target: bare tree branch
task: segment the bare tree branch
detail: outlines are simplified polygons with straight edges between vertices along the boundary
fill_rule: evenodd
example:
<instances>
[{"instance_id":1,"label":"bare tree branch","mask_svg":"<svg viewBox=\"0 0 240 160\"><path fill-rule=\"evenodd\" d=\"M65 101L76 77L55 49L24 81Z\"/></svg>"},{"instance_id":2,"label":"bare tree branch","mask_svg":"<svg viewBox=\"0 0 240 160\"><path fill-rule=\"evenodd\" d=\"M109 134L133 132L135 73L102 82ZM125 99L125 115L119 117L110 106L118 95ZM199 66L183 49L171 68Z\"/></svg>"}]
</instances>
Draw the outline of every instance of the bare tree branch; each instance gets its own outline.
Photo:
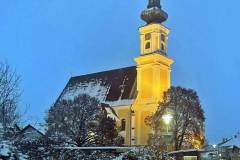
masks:
<instances>
[{"instance_id":1,"label":"bare tree branch","mask_svg":"<svg viewBox=\"0 0 240 160\"><path fill-rule=\"evenodd\" d=\"M0 63L0 123L2 123L4 128L5 128L18 122L19 118L19 114L17 112L17 107L21 94L19 85L21 79L19 75L17 75L16 71L12 70L10 66L6 63Z\"/></svg>"}]
</instances>

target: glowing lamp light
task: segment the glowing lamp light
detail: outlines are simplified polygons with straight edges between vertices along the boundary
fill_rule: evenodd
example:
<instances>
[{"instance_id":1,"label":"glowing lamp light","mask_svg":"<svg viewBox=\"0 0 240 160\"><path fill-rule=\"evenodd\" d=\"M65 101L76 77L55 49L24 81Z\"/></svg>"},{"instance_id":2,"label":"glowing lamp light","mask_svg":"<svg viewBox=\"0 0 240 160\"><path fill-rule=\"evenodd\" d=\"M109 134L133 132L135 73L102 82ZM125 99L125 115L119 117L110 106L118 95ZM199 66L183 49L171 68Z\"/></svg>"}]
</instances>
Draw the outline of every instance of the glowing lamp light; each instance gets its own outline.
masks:
<instances>
[{"instance_id":1,"label":"glowing lamp light","mask_svg":"<svg viewBox=\"0 0 240 160\"><path fill-rule=\"evenodd\" d=\"M167 125L169 125L171 121L173 118L174 117L170 114L164 114L166 115L162 115L164 116L162 117L164 121Z\"/></svg>"},{"instance_id":2,"label":"glowing lamp light","mask_svg":"<svg viewBox=\"0 0 240 160\"><path fill-rule=\"evenodd\" d=\"M217 146L215 143L213 146L212 144L213 148L214 148L218 147Z\"/></svg>"},{"instance_id":3,"label":"glowing lamp light","mask_svg":"<svg viewBox=\"0 0 240 160\"><path fill-rule=\"evenodd\" d=\"M95 136L96 135L92 132L88 134L91 136Z\"/></svg>"}]
</instances>

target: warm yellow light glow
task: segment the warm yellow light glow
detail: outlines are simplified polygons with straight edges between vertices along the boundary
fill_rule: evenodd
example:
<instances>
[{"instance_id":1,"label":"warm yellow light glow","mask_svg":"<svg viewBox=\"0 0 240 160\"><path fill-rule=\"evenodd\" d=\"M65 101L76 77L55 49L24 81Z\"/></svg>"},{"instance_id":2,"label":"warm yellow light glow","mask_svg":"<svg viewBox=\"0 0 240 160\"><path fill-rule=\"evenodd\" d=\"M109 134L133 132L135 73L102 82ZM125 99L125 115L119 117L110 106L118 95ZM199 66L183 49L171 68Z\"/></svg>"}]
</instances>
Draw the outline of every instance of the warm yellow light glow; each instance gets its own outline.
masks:
<instances>
[{"instance_id":1,"label":"warm yellow light glow","mask_svg":"<svg viewBox=\"0 0 240 160\"><path fill-rule=\"evenodd\" d=\"M95 136L95 135L92 131L91 133L90 131L89 136Z\"/></svg>"},{"instance_id":2,"label":"warm yellow light glow","mask_svg":"<svg viewBox=\"0 0 240 160\"><path fill-rule=\"evenodd\" d=\"M172 115L168 113L168 114L163 115L163 117L162 117L165 123L165 124L169 125L171 121L173 118L173 116Z\"/></svg>"}]
</instances>

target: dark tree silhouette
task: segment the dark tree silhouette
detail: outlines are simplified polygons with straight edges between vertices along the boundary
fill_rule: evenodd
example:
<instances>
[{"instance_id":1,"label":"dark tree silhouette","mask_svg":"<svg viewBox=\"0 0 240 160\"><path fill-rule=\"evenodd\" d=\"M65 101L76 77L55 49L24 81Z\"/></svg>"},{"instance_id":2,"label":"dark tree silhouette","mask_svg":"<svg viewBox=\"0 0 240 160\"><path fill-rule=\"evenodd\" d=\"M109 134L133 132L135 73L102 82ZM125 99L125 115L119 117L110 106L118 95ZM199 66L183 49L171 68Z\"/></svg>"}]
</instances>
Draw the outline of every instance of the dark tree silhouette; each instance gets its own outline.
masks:
<instances>
[{"instance_id":1,"label":"dark tree silhouette","mask_svg":"<svg viewBox=\"0 0 240 160\"><path fill-rule=\"evenodd\" d=\"M63 146L74 145L80 147L84 146L88 146L107 145L114 144L114 139L118 137L116 126L116 122L107 116L107 114L104 109L96 98L91 97L85 94L81 94L72 100L61 100L55 103L55 105L50 108L48 112L47 121L46 119L47 125L47 136L54 137L58 138L61 137L65 139Z\"/></svg>"},{"instance_id":2,"label":"dark tree silhouette","mask_svg":"<svg viewBox=\"0 0 240 160\"><path fill-rule=\"evenodd\" d=\"M97 144L101 145L102 146L120 146L124 143L124 139L119 134L118 136L118 131L116 127L116 121L111 118L107 116L107 113L105 109L103 107L103 112L101 113L101 117L99 123L99 127L98 125L97 130L98 136L96 138Z\"/></svg>"},{"instance_id":3,"label":"dark tree silhouette","mask_svg":"<svg viewBox=\"0 0 240 160\"><path fill-rule=\"evenodd\" d=\"M12 68L6 63L0 63L0 122L5 130L7 126L8 127L12 126L19 121L19 115L17 112L17 107L20 95L20 89L19 85L20 81L20 76L18 76L16 72L12 70Z\"/></svg>"},{"instance_id":4,"label":"dark tree silhouette","mask_svg":"<svg viewBox=\"0 0 240 160\"><path fill-rule=\"evenodd\" d=\"M154 115L146 119L146 123L152 127L155 133L150 136L149 143L152 145L164 147L166 144L163 138L162 133L166 132L166 125L163 120L163 115L169 112L172 114L173 118L171 123L169 127L169 131L173 133L172 139L174 150L179 150L185 148L193 148L191 147L199 148L203 145L204 141L204 120L205 122L204 112L201 106L199 98L194 90L190 89L187 89L179 87L171 87L168 91L164 93L163 100L159 105L158 109Z\"/></svg>"}]
</instances>

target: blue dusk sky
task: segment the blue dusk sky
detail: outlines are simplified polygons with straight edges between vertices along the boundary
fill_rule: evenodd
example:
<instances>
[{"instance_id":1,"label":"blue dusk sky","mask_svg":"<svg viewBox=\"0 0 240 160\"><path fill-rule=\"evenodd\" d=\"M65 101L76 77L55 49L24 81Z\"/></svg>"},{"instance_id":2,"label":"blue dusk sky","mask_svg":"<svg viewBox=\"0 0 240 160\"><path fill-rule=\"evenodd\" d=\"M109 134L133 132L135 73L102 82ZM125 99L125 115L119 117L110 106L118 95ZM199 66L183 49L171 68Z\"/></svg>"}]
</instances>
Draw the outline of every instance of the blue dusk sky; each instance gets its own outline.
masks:
<instances>
[{"instance_id":1,"label":"blue dusk sky","mask_svg":"<svg viewBox=\"0 0 240 160\"><path fill-rule=\"evenodd\" d=\"M44 122L47 110L51 106L65 86L70 77L90 73L135 65L134 58L139 55L139 38L138 27L145 24L140 18L140 12L146 8L147 0L31 0L0 0L0 61L7 61L22 77L21 87L23 91L20 104L21 112L28 106L23 118L24 123ZM206 114L206 134L209 141L215 143L226 137L233 136L240 128L240 107L239 103L240 97L240 23L239 0L162 0L163 9L169 13L169 20L164 23L170 30L168 55L175 60L172 70L172 84L194 89L198 92L201 102Z\"/></svg>"}]
</instances>

